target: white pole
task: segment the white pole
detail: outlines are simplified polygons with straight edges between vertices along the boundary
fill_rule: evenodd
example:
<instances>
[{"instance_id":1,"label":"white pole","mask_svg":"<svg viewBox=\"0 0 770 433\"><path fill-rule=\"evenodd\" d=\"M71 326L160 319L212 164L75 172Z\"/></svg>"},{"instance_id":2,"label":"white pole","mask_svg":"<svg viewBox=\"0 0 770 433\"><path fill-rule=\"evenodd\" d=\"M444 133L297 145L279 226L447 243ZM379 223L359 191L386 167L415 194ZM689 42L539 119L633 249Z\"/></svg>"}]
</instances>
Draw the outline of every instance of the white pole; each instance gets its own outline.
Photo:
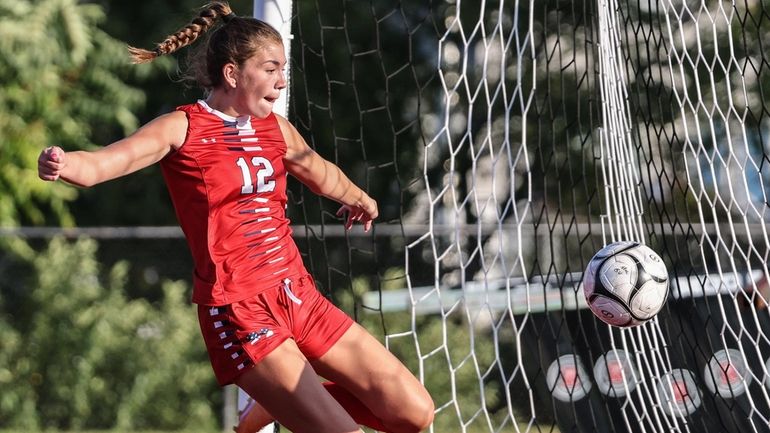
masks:
<instances>
[{"instance_id":1,"label":"white pole","mask_svg":"<svg viewBox=\"0 0 770 433\"><path fill-rule=\"evenodd\" d=\"M271 25L279 31L283 38L287 62L285 71L287 82L290 82L290 56L291 42L293 38L291 31L292 5L292 0L254 0L254 17L263 21ZM273 111L285 117L288 116L289 87L288 84L285 90L279 99L275 102Z\"/></svg>"}]
</instances>

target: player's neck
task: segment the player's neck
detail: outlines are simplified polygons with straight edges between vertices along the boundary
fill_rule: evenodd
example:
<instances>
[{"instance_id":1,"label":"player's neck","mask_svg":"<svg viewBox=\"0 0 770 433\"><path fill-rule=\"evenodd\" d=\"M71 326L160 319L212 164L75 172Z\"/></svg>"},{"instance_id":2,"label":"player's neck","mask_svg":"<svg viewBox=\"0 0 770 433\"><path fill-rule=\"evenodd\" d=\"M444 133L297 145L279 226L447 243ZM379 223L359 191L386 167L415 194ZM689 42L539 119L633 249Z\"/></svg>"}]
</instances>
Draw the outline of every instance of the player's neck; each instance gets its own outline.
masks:
<instances>
[{"instance_id":1,"label":"player's neck","mask_svg":"<svg viewBox=\"0 0 770 433\"><path fill-rule=\"evenodd\" d=\"M229 92L223 89L214 89L205 100L206 104L211 108L229 116L238 117L244 114L238 111L234 105L234 99Z\"/></svg>"}]
</instances>

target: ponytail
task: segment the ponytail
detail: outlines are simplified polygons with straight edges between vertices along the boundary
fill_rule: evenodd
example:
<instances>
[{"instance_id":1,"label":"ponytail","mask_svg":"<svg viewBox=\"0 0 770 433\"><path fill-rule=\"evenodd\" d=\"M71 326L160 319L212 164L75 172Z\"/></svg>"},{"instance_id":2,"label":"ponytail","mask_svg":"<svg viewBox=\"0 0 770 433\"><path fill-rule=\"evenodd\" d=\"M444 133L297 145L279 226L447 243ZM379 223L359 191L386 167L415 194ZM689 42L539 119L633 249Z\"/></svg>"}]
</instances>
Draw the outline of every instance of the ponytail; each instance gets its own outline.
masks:
<instances>
[{"instance_id":1,"label":"ponytail","mask_svg":"<svg viewBox=\"0 0 770 433\"><path fill-rule=\"evenodd\" d=\"M204 33L213 27L219 17L225 24L237 16L232 11L228 3L216 1L208 4L200 11L199 15L188 24L181 29L165 38L162 42L158 43L154 49L150 50L129 46L128 49L133 64L147 63L162 55L174 53L180 49L193 43Z\"/></svg>"}]
</instances>

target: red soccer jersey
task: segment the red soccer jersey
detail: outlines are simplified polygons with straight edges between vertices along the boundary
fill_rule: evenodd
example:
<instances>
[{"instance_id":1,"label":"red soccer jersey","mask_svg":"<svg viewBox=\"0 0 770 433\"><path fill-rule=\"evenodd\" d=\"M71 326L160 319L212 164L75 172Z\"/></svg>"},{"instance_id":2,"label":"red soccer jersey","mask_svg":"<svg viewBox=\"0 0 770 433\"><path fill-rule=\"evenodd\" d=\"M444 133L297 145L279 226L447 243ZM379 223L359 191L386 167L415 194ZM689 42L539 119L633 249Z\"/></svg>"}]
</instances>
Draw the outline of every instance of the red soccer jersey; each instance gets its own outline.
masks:
<instances>
[{"instance_id":1,"label":"red soccer jersey","mask_svg":"<svg viewBox=\"0 0 770 433\"><path fill-rule=\"evenodd\" d=\"M286 172L283 162L286 151L286 144L276 117L273 113L264 119L257 119L250 116L232 117L211 108L203 101L177 108L187 114L189 123L186 140L178 150L165 157L161 162L162 171L181 227L186 237L194 261L193 302L205 305L225 305L245 299L279 283L282 279L305 271L286 217Z\"/></svg>"}]
</instances>

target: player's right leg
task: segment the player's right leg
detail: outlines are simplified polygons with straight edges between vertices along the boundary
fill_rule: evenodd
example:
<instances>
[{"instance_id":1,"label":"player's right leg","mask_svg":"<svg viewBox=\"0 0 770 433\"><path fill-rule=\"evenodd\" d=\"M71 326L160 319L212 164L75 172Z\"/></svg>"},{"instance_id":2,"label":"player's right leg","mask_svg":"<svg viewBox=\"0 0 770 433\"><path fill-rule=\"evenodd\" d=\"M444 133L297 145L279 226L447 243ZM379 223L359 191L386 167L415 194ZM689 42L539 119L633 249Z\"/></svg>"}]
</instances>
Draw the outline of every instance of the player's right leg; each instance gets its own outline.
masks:
<instances>
[{"instance_id":1,"label":"player's right leg","mask_svg":"<svg viewBox=\"0 0 770 433\"><path fill-rule=\"evenodd\" d=\"M276 287L252 297L226 306L198 306L198 315L202 333L217 381L222 385L234 383L249 394L262 407L277 420L295 433L343 433L360 432L357 424L332 396L322 386L306 357L299 349L292 335L286 309L294 305L282 285Z\"/></svg>"},{"instance_id":2,"label":"player's right leg","mask_svg":"<svg viewBox=\"0 0 770 433\"><path fill-rule=\"evenodd\" d=\"M361 433L358 425L334 398L330 395L319 381L309 362L297 347L293 340L287 339L261 360L236 378L235 383L248 394L283 426L295 433Z\"/></svg>"},{"instance_id":3,"label":"player's right leg","mask_svg":"<svg viewBox=\"0 0 770 433\"><path fill-rule=\"evenodd\" d=\"M359 325L354 323L336 343L324 355L311 361L314 370L321 376L334 383L325 388L339 400L346 400L352 403L358 402L360 407L368 409L371 413L360 413L364 416L370 416L377 420L388 433L416 433L428 429L433 420L434 410L433 402L427 390L405 366L375 338Z\"/></svg>"},{"instance_id":4,"label":"player's right leg","mask_svg":"<svg viewBox=\"0 0 770 433\"><path fill-rule=\"evenodd\" d=\"M249 397L247 405L239 412L238 423L233 429L235 433L255 433L260 431L271 423L275 421L272 415L269 414L264 408L251 398ZM238 392L242 392L240 388Z\"/></svg>"}]
</instances>

